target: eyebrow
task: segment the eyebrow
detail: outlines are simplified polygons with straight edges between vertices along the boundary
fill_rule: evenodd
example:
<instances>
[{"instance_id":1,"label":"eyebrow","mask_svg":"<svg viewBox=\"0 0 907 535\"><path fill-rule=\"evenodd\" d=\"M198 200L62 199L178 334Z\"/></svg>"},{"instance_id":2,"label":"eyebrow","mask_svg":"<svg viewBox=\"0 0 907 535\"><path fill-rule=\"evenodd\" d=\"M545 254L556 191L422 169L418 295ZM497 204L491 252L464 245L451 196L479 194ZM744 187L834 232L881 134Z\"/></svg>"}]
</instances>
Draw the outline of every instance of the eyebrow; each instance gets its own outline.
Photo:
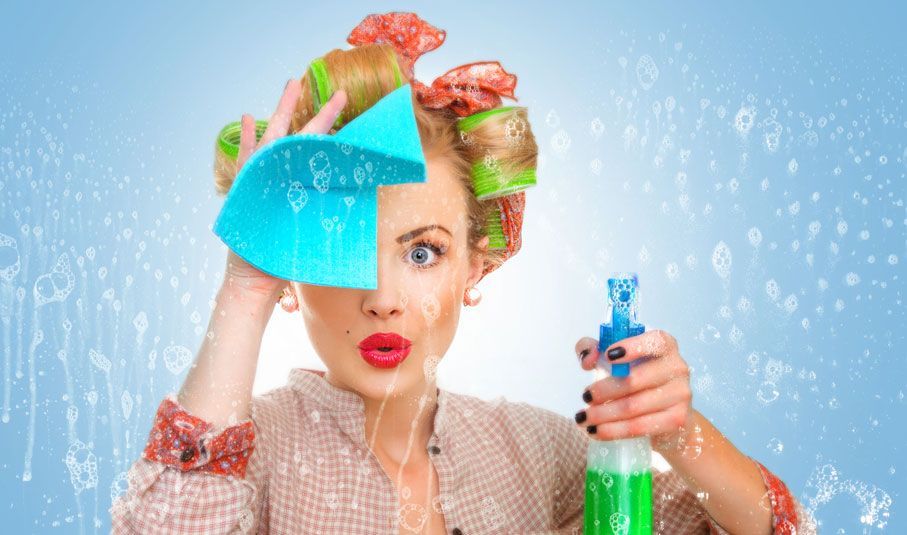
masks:
<instances>
[{"instance_id":1,"label":"eyebrow","mask_svg":"<svg viewBox=\"0 0 907 535\"><path fill-rule=\"evenodd\" d=\"M396 239L397 243L401 244L405 242L413 239L424 232L435 229L440 229L446 232L452 236L451 232L443 226L433 224L431 225L425 226L415 229L404 234L400 236Z\"/></svg>"}]
</instances>

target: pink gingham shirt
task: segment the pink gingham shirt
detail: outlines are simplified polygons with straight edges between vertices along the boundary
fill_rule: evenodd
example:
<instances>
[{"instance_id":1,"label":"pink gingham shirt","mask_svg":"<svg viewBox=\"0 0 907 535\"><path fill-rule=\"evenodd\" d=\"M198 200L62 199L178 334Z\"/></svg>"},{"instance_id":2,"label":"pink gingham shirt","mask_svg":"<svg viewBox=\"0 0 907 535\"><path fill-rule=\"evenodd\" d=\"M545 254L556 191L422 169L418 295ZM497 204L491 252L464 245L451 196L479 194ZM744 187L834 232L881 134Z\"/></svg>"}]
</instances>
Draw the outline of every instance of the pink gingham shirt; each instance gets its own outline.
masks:
<instances>
[{"instance_id":1,"label":"pink gingham shirt","mask_svg":"<svg viewBox=\"0 0 907 535\"><path fill-rule=\"evenodd\" d=\"M149 446L128 472L128 489L111 507L113 533L229 533L398 534L398 492L365 440L363 400L356 394L331 385L318 370L293 369L287 385L253 398L251 419L218 430L196 425L198 434L187 441L163 444L191 428L185 421L204 422L182 411L171 394L165 401L171 408L166 419L159 410L157 422L174 427L162 436L156 425L149 438ZM446 531L453 534L582 533L587 446L591 437L572 420L549 410L499 397L490 401L439 389L432 437L426 445L439 479L439 495L432 505L445 516ZM653 471L653 532L668 534L730 534L716 523L675 471ZM779 480L757 461L772 502L774 533L815 533L814 522ZM189 455L178 452L192 441L199 449L189 448ZM220 476L213 463L234 473Z\"/></svg>"}]
</instances>

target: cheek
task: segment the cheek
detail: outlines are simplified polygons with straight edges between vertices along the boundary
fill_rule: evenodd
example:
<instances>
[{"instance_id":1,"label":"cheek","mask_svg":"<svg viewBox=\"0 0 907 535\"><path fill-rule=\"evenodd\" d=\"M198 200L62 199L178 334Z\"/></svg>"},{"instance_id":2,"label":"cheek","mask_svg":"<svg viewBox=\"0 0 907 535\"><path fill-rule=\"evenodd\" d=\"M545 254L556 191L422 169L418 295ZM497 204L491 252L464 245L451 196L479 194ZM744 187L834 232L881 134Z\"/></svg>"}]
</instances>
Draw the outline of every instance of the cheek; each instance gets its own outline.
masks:
<instances>
[{"instance_id":1,"label":"cheek","mask_svg":"<svg viewBox=\"0 0 907 535\"><path fill-rule=\"evenodd\" d=\"M325 326L341 325L340 320L349 316L349 301L333 289L307 285L303 286L294 282L294 288L299 298L299 308L308 325Z\"/></svg>"},{"instance_id":2,"label":"cheek","mask_svg":"<svg viewBox=\"0 0 907 535\"><path fill-rule=\"evenodd\" d=\"M449 276L430 284L419 285L410 296L410 311L418 316L428 328L448 328L451 323L455 324L458 317L459 309L461 305L460 288L461 283Z\"/></svg>"}]
</instances>

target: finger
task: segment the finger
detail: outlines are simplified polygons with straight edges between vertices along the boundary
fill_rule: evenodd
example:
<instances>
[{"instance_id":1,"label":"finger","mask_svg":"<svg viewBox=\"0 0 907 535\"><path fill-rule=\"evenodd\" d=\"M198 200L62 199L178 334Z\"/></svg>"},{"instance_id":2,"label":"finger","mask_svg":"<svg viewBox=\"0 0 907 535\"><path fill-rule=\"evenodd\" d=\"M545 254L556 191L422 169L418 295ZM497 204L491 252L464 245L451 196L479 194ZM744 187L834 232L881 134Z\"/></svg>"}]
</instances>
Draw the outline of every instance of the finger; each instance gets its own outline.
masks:
<instances>
[{"instance_id":1,"label":"finger","mask_svg":"<svg viewBox=\"0 0 907 535\"><path fill-rule=\"evenodd\" d=\"M623 339L610 345L604 352L611 363L628 363L644 357L660 357L670 355L677 347L676 339L664 330L656 329L639 335Z\"/></svg>"},{"instance_id":2,"label":"finger","mask_svg":"<svg viewBox=\"0 0 907 535\"><path fill-rule=\"evenodd\" d=\"M289 81L282 94L275 111L269 120L268 125L258 145L260 147L264 146L276 139L286 136L289 130L289 126L301 91L301 85L298 80L294 80Z\"/></svg>"},{"instance_id":3,"label":"finger","mask_svg":"<svg viewBox=\"0 0 907 535\"><path fill-rule=\"evenodd\" d=\"M298 133L310 133L325 134L330 131L337 117L346 105L347 99L346 91L338 89L329 99L316 115L303 126Z\"/></svg>"},{"instance_id":4,"label":"finger","mask_svg":"<svg viewBox=\"0 0 907 535\"><path fill-rule=\"evenodd\" d=\"M575 351L580 362L581 367L586 370L593 370L598 360L599 355L598 348L598 342L596 339L589 337L583 337L575 344Z\"/></svg>"},{"instance_id":5,"label":"finger","mask_svg":"<svg viewBox=\"0 0 907 535\"><path fill-rule=\"evenodd\" d=\"M593 405L585 409L586 417L583 424L588 425L629 419L655 412L660 412L678 403L691 401L692 396L688 381L680 378L676 378L664 384L600 404Z\"/></svg>"},{"instance_id":6,"label":"finger","mask_svg":"<svg viewBox=\"0 0 907 535\"><path fill-rule=\"evenodd\" d=\"M243 114L241 121L241 131L240 142L237 159L237 169L241 169L245 163L254 151L256 144L256 127L254 118L249 114Z\"/></svg>"},{"instance_id":7,"label":"finger","mask_svg":"<svg viewBox=\"0 0 907 535\"><path fill-rule=\"evenodd\" d=\"M591 436L601 440L614 440L626 438L655 435L672 431L680 428L687 418L688 407L681 403L655 413L651 413L627 420L590 425L585 428Z\"/></svg>"},{"instance_id":8,"label":"finger","mask_svg":"<svg viewBox=\"0 0 907 535\"><path fill-rule=\"evenodd\" d=\"M643 390L657 387L677 378L688 381L689 375L689 369L685 361L677 355L676 358L655 358L643 361L633 367L631 373L625 377L619 377L609 376L595 382L585 389L592 395L589 404L600 404L611 400L618 399Z\"/></svg>"}]
</instances>

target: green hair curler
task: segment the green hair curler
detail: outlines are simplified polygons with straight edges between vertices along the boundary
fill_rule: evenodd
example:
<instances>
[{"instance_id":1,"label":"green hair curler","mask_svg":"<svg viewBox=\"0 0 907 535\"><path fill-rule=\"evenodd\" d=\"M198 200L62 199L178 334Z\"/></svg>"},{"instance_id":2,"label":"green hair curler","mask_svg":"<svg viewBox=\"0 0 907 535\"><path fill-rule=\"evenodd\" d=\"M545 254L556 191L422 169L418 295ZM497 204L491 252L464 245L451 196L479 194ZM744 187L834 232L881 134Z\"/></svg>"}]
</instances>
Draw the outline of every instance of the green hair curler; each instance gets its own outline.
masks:
<instances>
[{"instance_id":1,"label":"green hair curler","mask_svg":"<svg viewBox=\"0 0 907 535\"><path fill-rule=\"evenodd\" d=\"M479 200L483 200L506 196L521 191L537 184L536 169L531 167L515 173L507 173L491 159L487 161L475 161L472 166L471 173L475 194ZM520 108L513 106L501 106L461 118L457 124L459 131L463 133L467 133L473 130L490 117L504 113L509 113Z\"/></svg>"},{"instance_id":2,"label":"green hair curler","mask_svg":"<svg viewBox=\"0 0 907 535\"><path fill-rule=\"evenodd\" d=\"M241 121L236 121L228 124L220 131L217 137L217 143L223 153L233 160L238 159L239 146L241 139ZM266 120L256 120L255 131L256 129L256 142L260 140L266 130L268 123Z\"/></svg>"}]
</instances>

